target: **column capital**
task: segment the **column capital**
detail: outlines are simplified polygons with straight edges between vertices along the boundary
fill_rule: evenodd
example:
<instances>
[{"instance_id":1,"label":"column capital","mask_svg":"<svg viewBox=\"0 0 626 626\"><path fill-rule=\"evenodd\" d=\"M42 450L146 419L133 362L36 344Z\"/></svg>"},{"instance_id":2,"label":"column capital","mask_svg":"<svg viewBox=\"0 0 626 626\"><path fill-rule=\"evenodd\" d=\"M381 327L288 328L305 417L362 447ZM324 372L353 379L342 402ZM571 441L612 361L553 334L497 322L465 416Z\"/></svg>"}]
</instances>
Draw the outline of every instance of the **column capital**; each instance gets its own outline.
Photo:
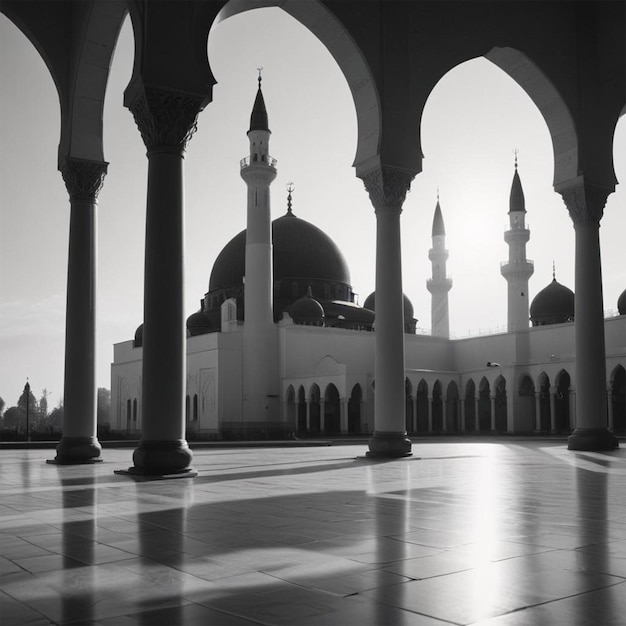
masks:
<instances>
[{"instance_id":1,"label":"column capital","mask_svg":"<svg viewBox=\"0 0 626 626\"><path fill-rule=\"evenodd\" d=\"M84 200L92 203L97 201L98 194L102 188L109 163L75 158L66 158L63 162L59 169L61 173L71 200Z\"/></svg>"},{"instance_id":2,"label":"column capital","mask_svg":"<svg viewBox=\"0 0 626 626\"><path fill-rule=\"evenodd\" d=\"M196 130L197 124L197 116L204 106L204 101L200 96L150 87L144 87L137 90L135 96L127 105L132 113L148 152L160 150L173 152L181 154L185 151L187 144Z\"/></svg>"},{"instance_id":3,"label":"column capital","mask_svg":"<svg viewBox=\"0 0 626 626\"><path fill-rule=\"evenodd\" d=\"M571 184L563 185L554 188L561 195L572 220L575 226L582 224L599 223L603 215L603 212L608 196L615 190L586 182L580 179Z\"/></svg>"},{"instance_id":4,"label":"column capital","mask_svg":"<svg viewBox=\"0 0 626 626\"><path fill-rule=\"evenodd\" d=\"M400 213L407 193L410 189L411 183L415 176L415 172L387 166L381 166L361 176L366 190L374 207L376 213L384 211L396 212Z\"/></svg>"}]
</instances>

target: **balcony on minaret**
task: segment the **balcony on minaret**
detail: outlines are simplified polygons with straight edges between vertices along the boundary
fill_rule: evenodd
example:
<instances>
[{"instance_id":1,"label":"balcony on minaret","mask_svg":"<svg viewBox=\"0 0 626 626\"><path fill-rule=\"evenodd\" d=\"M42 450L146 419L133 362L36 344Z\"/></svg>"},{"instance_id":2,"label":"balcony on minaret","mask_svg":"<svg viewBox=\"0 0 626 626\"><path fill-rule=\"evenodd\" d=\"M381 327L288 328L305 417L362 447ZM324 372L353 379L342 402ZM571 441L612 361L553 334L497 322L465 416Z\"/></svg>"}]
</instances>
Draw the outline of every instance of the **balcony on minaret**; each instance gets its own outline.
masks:
<instances>
[{"instance_id":1,"label":"balcony on minaret","mask_svg":"<svg viewBox=\"0 0 626 626\"><path fill-rule=\"evenodd\" d=\"M534 272L534 264L533 260L523 259L521 260L512 260L501 262L501 273L504 278L518 278L522 279L529 278Z\"/></svg>"},{"instance_id":2,"label":"balcony on minaret","mask_svg":"<svg viewBox=\"0 0 626 626\"><path fill-rule=\"evenodd\" d=\"M441 278L431 278L427 279L427 290L431 293L445 293L451 290L453 282L451 277L443 277Z\"/></svg>"},{"instance_id":3,"label":"balcony on minaret","mask_svg":"<svg viewBox=\"0 0 626 626\"><path fill-rule=\"evenodd\" d=\"M278 168L277 167L277 159L274 158L268 155L259 155L255 154L241 159L240 162L240 167L242 170L251 166L268 166L274 169Z\"/></svg>"}]
</instances>

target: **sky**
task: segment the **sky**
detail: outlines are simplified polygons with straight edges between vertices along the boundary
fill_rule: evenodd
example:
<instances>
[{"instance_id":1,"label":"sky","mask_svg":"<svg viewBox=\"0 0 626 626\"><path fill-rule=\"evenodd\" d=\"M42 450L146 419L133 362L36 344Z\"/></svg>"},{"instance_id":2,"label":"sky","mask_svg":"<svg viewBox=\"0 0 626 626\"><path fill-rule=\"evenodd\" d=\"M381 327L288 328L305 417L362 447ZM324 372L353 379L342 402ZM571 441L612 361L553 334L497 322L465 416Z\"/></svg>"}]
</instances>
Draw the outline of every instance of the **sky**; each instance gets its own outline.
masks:
<instances>
[{"instance_id":1,"label":"sky","mask_svg":"<svg viewBox=\"0 0 626 626\"><path fill-rule=\"evenodd\" d=\"M375 257L375 214L362 184L353 170L357 130L353 101L342 73L324 46L300 24L279 9L262 9L235 16L214 26L209 37L209 59L216 82L212 101L198 118L198 130L189 143L185 161L185 282L187 314L194 313L206 291L213 262L226 243L245 227L246 188L239 174L239 160L248 154L247 128L257 86L257 67L263 67L263 89L272 133L269 153L278 159L278 176L272 186L272 218L286 213L286 183L294 181L293 213L323 229L343 251L351 271L352 286L361 304L374 289ZM428 256L438 188L450 255L446 270L454 283L449 295L451 335L459 337L506 330L506 281L500 276L500 263L509 257L503 234L508 227L508 204L516 148L531 234L526 253L536 266L528 287L531 299L552 280L553 261L558 281L574 290L574 229L561 197L552 190L553 169L551 139L541 114L523 90L500 69L481 57L459 65L442 78L429 97L422 119L423 172L414 179L401 218L404 291L413 303L420 333L430 329L430 295L425 285L432 272ZM47 389L49 406L54 407L63 396L63 378L69 203L67 192L56 166L60 126L58 99L52 80L33 46L7 18L0 14L0 391L7 406L15 405L27 378L37 398ZM110 167L98 202L97 386L109 388L113 344L131 339L143 316L143 267L147 165L145 149L130 112L122 106L123 92L131 76L133 49L132 29L128 18L122 29L111 68L104 113L104 151ZM604 303L606 312L616 312L618 295L626 288L626 189L620 184L607 201L601 227ZM617 180L626 180L626 115L618 123L613 146Z\"/></svg>"}]
</instances>

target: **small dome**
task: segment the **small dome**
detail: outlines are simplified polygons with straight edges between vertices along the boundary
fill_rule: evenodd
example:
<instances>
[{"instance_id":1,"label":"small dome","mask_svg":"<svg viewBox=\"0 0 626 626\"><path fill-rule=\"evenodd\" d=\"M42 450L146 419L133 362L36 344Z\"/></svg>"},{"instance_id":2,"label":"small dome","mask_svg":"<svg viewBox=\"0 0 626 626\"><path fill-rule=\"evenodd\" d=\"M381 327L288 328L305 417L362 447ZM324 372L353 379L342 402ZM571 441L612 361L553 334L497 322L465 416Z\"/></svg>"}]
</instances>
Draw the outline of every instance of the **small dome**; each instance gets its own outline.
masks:
<instances>
[{"instance_id":1,"label":"small dome","mask_svg":"<svg viewBox=\"0 0 626 626\"><path fill-rule=\"evenodd\" d=\"M403 293L403 308L405 319L412 319L414 316L414 308L409 298ZM372 292L366 299L364 303L363 307L370 310L375 311L375 292Z\"/></svg>"},{"instance_id":2,"label":"small dome","mask_svg":"<svg viewBox=\"0 0 626 626\"><path fill-rule=\"evenodd\" d=\"M137 348L138 347L142 347L143 345L143 322L136 330L134 337L133 347Z\"/></svg>"},{"instance_id":3,"label":"small dome","mask_svg":"<svg viewBox=\"0 0 626 626\"><path fill-rule=\"evenodd\" d=\"M218 330L212 322L212 320L206 315L204 311L200 310L187 318L186 326L190 336L195 336L209 333Z\"/></svg>"},{"instance_id":4,"label":"small dome","mask_svg":"<svg viewBox=\"0 0 626 626\"><path fill-rule=\"evenodd\" d=\"M621 294L618 299L617 303L618 311L620 315L626 315L626 288Z\"/></svg>"},{"instance_id":5,"label":"small dome","mask_svg":"<svg viewBox=\"0 0 626 626\"><path fill-rule=\"evenodd\" d=\"M533 326L556 324L574 321L574 311L575 295L570 289L559 283L553 277L553 281L536 295L531 304L530 309L530 317Z\"/></svg>"},{"instance_id":6,"label":"small dome","mask_svg":"<svg viewBox=\"0 0 626 626\"><path fill-rule=\"evenodd\" d=\"M295 324L312 325L319 326L323 325L325 315L323 306L314 298L313 299L310 288L305 296L296 300L290 308L290 314Z\"/></svg>"}]
</instances>

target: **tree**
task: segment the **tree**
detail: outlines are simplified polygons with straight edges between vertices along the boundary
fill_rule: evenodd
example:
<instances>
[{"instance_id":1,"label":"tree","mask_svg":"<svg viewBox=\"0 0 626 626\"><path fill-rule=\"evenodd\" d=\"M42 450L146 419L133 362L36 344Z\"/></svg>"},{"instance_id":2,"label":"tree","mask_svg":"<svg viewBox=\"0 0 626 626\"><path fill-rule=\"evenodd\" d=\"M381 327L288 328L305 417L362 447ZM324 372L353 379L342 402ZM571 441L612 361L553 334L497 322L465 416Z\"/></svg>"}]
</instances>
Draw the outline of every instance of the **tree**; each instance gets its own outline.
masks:
<instances>
[{"instance_id":1,"label":"tree","mask_svg":"<svg viewBox=\"0 0 626 626\"><path fill-rule=\"evenodd\" d=\"M39 401L39 414L42 421L46 420L48 416L48 405L47 396L50 394L45 387L42 391L41 397Z\"/></svg>"},{"instance_id":2,"label":"tree","mask_svg":"<svg viewBox=\"0 0 626 626\"><path fill-rule=\"evenodd\" d=\"M1 396L0 398L0 418L2 417L4 410L5 406L5 402L3 398Z\"/></svg>"},{"instance_id":3,"label":"tree","mask_svg":"<svg viewBox=\"0 0 626 626\"><path fill-rule=\"evenodd\" d=\"M100 425L110 422L110 399L111 395L110 390L103 388L98 388L97 397L97 424Z\"/></svg>"}]
</instances>

